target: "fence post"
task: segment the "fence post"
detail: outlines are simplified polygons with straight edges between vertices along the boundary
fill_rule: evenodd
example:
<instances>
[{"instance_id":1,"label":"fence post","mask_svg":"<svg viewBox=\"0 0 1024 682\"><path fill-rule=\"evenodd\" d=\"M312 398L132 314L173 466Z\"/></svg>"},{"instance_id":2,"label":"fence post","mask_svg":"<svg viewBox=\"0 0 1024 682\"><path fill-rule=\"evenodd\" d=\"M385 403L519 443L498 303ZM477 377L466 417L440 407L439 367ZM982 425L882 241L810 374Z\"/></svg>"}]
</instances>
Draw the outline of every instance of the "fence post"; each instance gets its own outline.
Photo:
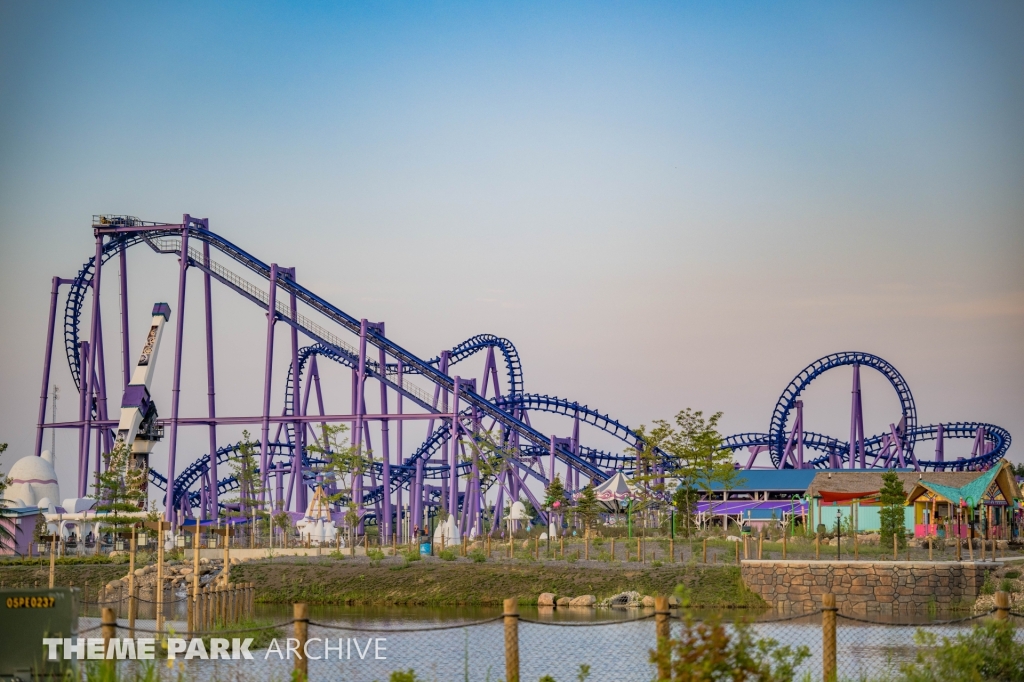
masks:
<instances>
[{"instance_id":1,"label":"fence post","mask_svg":"<svg viewBox=\"0 0 1024 682\"><path fill-rule=\"evenodd\" d=\"M675 563L674 546L674 538L670 537L669 542L669 547L670 563Z\"/></svg>"},{"instance_id":2,"label":"fence post","mask_svg":"<svg viewBox=\"0 0 1024 682\"><path fill-rule=\"evenodd\" d=\"M298 643L298 649L295 661L294 668L296 682L305 682L308 678L308 663L305 657L304 649L307 640L308 624L308 611L307 604L303 603L294 603L293 608L294 630L294 636Z\"/></svg>"},{"instance_id":3,"label":"fence post","mask_svg":"<svg viewBox=\"0 0 1024 682\"><path fill-rule=\"evenodd\" d=\"M670 617L668 598L664 596L657 596L655 600L656 650L657 654L658 680L671 680L671 653L669 617Z\"/></svg>"},{"instance_id":4,"label":"fence post","mask_svg":"<svg viewBox=\"0 0 1024 682\"><path fill-rule=\"evenodd\" d=\"M995 593L995 609L994 618L997 620L1005 620L1008 618L1010 609L1010 593L1003 591L999 591Z\"/></svg>"},{"instance_id":5,"label":"fence post","mask_svg":"<svg viewBox=\"0 0 1024 682\"><path fill-rule=\"evenodd\" d=\"M585 550L585 560L589 560L589 537L585 535L584 540Z\"/></svg>"},{"instance_id":6,"label":"fence post","mask_svg":"<svg viewBox=\"0 0 1024 682\"><path fill-rule=\"evenodd\" d=\"M516 598L504 599L503 617L504 623L506 682L519 682L519 658L518 635L518 621L519 617Z\"/></svg>"},{"instance_id":7,"label":"fence post","mask_svg":"<svg viewBox=\"0 0 1024 682\"><path fill-rule=\"evenodd\" d=\"M702 563L707 564L707 538L704 538L702 542L702 550L703 554Z\"/></svg>"},{"instance_id":8,"label":"fence post","mask_svg":"<svg viewBox=\"0 0 1024 682\"><path fill-rule=\"evenodd\" d=\"M895 562L898 558L898 539L896 533L893 533L893 559Z\"/></svg>"},{"instance_id":9,"label":"fence post","mask_svg":"<svg viewBox=\"0 0 1024 682\"><path fill-rule=\"evenodd\" d=\"M828 593L823 595L822 606L822 618L823 638L822 645L823 667L823 682L835 682L837 670L836 633L836 601L835 594Z\"/></svg>"},{"instance_id":10,"label":"fence post","mask_svg":"<svg viewBox=\"0 0 1024 682\"><path fill-rule=\"evenodd\" d=\"M57 535L52 533L51 538L50 555L49 578L49 588L52 589L55 587L55 567L56 545L56 541Z\"/></svg>"},{"instance_id":11,"label":"fence post","mask_svg":"<svg viewBox=\"0 0 1024 682\"><path fill-rule=\"evenodd\" d=\"M130 587L129 606L128 612L129 628L129 638L135 639L135 622L137 617L139 601L139 584L133 581Z\"/></svg>"},{"instance_id":12,"label":"fence post","mask_svg":"<svg viewBox=\"0 0 1024 682\"><path fill-rule=\"evenodd\" d=\"M109 648L110 640L116 636L116 617L113 609L105 606L102 610L102 632L104 656L106 656Z\"/></svg>"},{"instance_id":13,"label":"fence post","mask_svg":"<svg viewBox=\"0 0 1024 682\"><path fill-rule=\"evenodd\" d=\"M820 559L820 532L815 532L815 559L818 560Z\"/></svg>"},{"instance_id":14,"label":"fence post","mask_svg":"<svg viewBox=\"0 0 1024 682\"><path fill-rule=\"evenodd\" d=\"M782 540L782 556L783 560L787 560L787 541L785 529L784 530Z\"/></svg>"}]
</instances>

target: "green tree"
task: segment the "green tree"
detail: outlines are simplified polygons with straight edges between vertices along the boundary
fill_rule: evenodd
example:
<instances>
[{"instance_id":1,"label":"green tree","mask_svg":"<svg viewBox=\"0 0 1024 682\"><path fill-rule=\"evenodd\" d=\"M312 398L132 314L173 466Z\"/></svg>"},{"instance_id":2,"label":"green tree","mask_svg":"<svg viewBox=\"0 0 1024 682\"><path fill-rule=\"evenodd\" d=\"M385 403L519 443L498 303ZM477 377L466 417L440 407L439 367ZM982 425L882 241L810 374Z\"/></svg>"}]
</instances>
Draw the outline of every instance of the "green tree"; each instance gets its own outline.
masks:
<instances>
[{"instance_id":1,"label":"green tree","mask_svg":"<svg viewBox=\"0 0 1024 682\"><path fill-rule=\"evenodd\" d=\"M672 502L677 514L676 528L682 531L684 537L689 537L695 525L695 518L700 497L700 491L688 481L681 481L673 494Z\"/></svg>"},{"instance_id":2,"label":"green tree","mask_svg":"<svg viewBox=\"0 0 1024 682\"><path fill-rule=\"evenodd\" d=\"M576 512L583 521L583 525L585 530L592 528L599 516L600 510L599 501L597 500L593 485L587 485L581 489L575 508Z\"/></svg>"},{"instance_id":3,"label":"green tree","mask_svg":"<svg viewBox=\"0 0 1024 682\"><path fill-rule=\"evenodd\" d=\"M128 532L141 520L135 515L145 508L147 479L145 470L136 464L127 445L120 440L115 443L113 451L105 456L107 463L106 470L99 474L97 482L94 486L97 499L96 510L107 514L103 523L109 531L116 534Z\"/></svg>"},{"instance_id":4,"label":"green tree","mask_svg":"<svg viewBox=\"0 0 1024 682\"><path fill-rule=\"evenodd\" d=\"M349 428L343 424L323 426L322 444L306 446L307 451L320 454L327 463L324 468L324 472L334 476L337 492L327 498L333 503L347 506L345 520L351 535L359 521L358 515L353 493L356 480L373 465L373 456L371 450L364 451L359 447L350 443L345 435Z\"/></svg>"},{"instance_id":5,"label":"green tree","mask_svg":"<svg viewBox=\"0 0 1024 682\"><path fill-rule=\"evenodd\" d=\"M906 495L903 484L896 473L890 470L882 474L883 485L880 492L880 501L881 505L880 514L880 541L883 547L891 547L894 534L900 548L906 548L905 522L904 509L906 501Z\"/></svg>"},{"instance_id":6,"label":"green tree","mask_svg":"<svg viewBox=\"0 0 1024 682\"><path fill-rule=\"evenodd\" d=\"M224 515L230 518L252 518L253 510L259 507L259 499L265 489L259 467L256 444L250 439L250 434L247 430L243 430L242 438L235 456L227 462L239 486L237 496L231 501L240 503L240 511L229 510ZM260 519L265 515L261 512L256 512Z\"/></svg>"}]
</instances>

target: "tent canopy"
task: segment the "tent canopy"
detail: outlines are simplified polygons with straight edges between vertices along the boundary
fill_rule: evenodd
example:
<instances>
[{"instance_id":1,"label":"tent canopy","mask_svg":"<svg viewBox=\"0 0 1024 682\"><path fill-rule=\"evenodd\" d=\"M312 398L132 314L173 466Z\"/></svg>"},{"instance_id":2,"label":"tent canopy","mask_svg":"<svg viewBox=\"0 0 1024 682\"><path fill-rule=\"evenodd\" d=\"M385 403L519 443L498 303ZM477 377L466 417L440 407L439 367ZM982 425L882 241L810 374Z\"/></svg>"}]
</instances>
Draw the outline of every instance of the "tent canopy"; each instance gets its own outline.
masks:
<instances>
[{"instance_id":1,"label":"tent canopy","mask_svg":"<svg viewBox=\"0 0 1024 682\"><path fill-rule=\"evenodd\" d=\"M620 504L624 501L636 498L627 479L621 472L617 472L594 490L595 496L602 506L610 511L615 511L620 508Z\"/></svg>"},{"instance_id":2,"label":"tent canopy","mask_svg":"<svg viewBox=\"0 0 1024 682\"><path fill-rule=\"evenodd\" d=\"M961 487L953 487L923 480L918 482L908 496L908 504L913 503L916 499L929 492L953 504L960 504L961 501L976 506L982 503L985 495L994 482L1004 499L1009 505L1021 497L1021 492L1012 473L1011 465L1004 460L972 481Z\"/></svg>"}]
</instances>

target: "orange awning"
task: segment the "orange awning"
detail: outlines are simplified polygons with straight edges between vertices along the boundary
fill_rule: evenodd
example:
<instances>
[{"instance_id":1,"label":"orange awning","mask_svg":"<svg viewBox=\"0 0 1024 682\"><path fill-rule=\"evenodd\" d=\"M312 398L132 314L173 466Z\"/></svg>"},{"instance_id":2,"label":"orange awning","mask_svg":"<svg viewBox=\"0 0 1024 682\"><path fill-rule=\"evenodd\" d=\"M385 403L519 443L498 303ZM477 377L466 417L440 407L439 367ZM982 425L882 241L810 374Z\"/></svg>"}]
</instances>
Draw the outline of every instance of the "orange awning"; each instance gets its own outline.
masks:
<instances>
[{"instance_id":1,"label":"orange awning","mask_svg":"<svg viewBox=\"0 0 1024 682\"><path fill-rule=\"evenodd\" d=\"M877 497L880 491L854 492L841 492L825 491L823 490L818 493L823 502L830 503L847 502L860 499Z\"/></svg>"}]
</instances>

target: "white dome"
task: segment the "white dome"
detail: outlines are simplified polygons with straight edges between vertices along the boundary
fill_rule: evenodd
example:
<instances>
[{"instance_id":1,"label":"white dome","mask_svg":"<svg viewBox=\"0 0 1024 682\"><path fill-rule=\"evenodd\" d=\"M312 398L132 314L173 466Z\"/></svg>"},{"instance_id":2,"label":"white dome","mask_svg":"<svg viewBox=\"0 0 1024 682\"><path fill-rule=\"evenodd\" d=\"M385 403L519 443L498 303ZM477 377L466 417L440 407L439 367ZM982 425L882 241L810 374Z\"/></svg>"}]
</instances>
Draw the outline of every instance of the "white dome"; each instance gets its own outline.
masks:
<instances>
[{"instance_id":1,"label":"white dome","mask_svg":"<svg viewBox=\"0 0 1024 682\"><path fill-rule=\"evenodd\" d=\"M46 498L50 500L60 500L58 481L52 463L43 457L27 456L15 462L8 474L11 480L11 484L4 493L4 498L13 501L20 501L22 506L36 506L39 500Z\"/></svg>"}]
</instances>

